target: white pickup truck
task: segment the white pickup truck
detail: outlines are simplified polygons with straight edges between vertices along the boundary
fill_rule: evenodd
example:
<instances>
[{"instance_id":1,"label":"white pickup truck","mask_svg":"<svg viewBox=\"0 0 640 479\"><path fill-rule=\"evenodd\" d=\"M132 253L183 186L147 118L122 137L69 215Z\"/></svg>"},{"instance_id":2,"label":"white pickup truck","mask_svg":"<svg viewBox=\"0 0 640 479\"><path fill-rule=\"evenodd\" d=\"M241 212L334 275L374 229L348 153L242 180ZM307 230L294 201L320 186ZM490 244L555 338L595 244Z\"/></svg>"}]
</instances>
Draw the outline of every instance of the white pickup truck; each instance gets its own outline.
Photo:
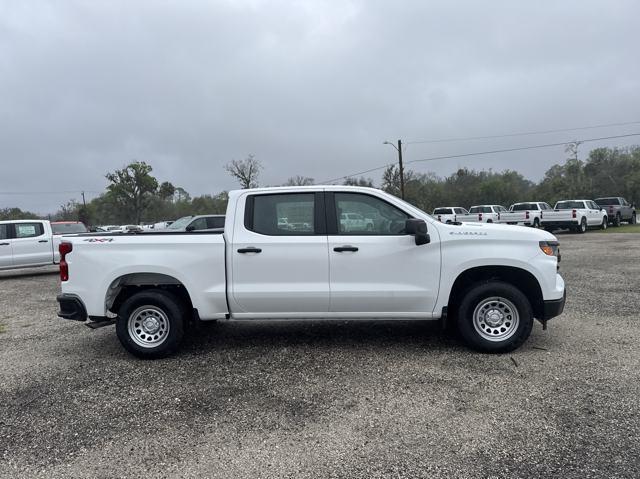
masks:
<instances>
[{"instance_id":1,"label":"white pickup truck","mask_svg":"<svg viewBox=\"0 0 640 479\"><path fill-rule=\"evenodd\" d=\"M502 213L509 212L503 205L477 205L469 208L467 215L457 215L457 221L462 222L498 223Z\"/></svg>"},{"instance_id":2,"label":"white pickup truck","mask_svg":"<svg viewBox=\"0 0 640 479\"><path fill-rule=\"evenodd\" d=\"M27 220L20 220L0 221L0 270L47 266L58 262L59 257L58 246L60 242L60 236L53 235L50 221L29 219Z\"/></svg>"},{"instance_id":3,"label":"white pickup truck","mask_svg":"<svg viewBox=\"0 0 640 479\"><path fill-rule=\"evenodd\" d=\"M557 271L560 258L558 240L550 233L516 226L477 224L443 224L423 211L387 193L371 188L340 186L317 186L252 189L230 192L224 232L147 232L135 234L88 234L65 238L60 247L61 293L58 297L61 317L74 320L93 320L93 328L115 323L118 337L128 352L143 358L163 357L176 350L190 321L234 320L399 319L453 320L466 342L475 349L488 352L508 352L520 346L531 333L534 317L543 323L562 312L565 300L565 283ZM373 229L365 222L360 231L339 221L342 214L355 213L373 220ZM308 228L291 229L281 227L283 217L291 223L308 224Z\"/></svg>"},{"instance_id":4,"label":"white pickup truck","mask_svg":"<svg viewBox=\"0 0 640 479\"><path fill-rule=\"evenodd\" d=\"M608 214L604 209L591 200L564 200L556 203L553 211L543 211L540 218L541 226L546 230L550 232L557 229L569 229L577 233L585 233L589 227L598 227L602 229L606 229L608 225Z\"/></svg>"},{"instance_id":5,"label":"white pickup truck","mask_svg":"<svg viewBox=\"0 0 640 479\"><path fill-rule=\"evenodd\" d=\"M522 202L520 203L516 203L511 206L508 212L504 212L500 214L500 223L512 224L517 225L532 226L536 228L540 227L540 217L543 211L552 210L552 209L546 202Z\"/></svg>"}]
</instances>

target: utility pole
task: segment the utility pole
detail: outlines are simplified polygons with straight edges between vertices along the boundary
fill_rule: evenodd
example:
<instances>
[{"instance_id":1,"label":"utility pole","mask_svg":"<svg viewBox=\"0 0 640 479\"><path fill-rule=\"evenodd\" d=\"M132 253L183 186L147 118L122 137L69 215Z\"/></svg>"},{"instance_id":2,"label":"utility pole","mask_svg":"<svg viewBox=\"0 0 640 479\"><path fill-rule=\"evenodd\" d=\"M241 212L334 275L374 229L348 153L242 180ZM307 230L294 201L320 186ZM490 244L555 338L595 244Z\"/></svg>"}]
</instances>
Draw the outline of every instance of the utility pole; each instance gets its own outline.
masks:
<instances>
[{"instance_id":1,"label":"utility pole","mask_svg":"<svg viewBox=\"0 0 640 479\"><path fill-rule=\"evenodd\" d=\"M81 192L83 203L84 208L86 208L85 192L83 191Z\"/></svg>"},{"instance_id":2,"label":"utility pole","mask_svg":"<svg viewBox=\"0 0 640 479\"><path fill-rule=\"evenodd\" d=\"M404 181L404 175L402 155L402 143L400 139L398 139L398 148L397 146L399 161L399 167L400 183L401 197L404 201L405 196Z\"/></svg>"},{"instance_id":3,"label":"utility pole","mask_svg":"<svg viewBox=\"0 0 640 479\"><path fill-rule=\"evenodd\" d=\"M400 190L401 198L403 199L405 198L404 179L404 172L402 156L402 141L399 139L397 142L397 146L389 141L384 141L383 144L390 145L397 150L398 154L399 167L400 185Z\"/></svg>"}]
</instances>

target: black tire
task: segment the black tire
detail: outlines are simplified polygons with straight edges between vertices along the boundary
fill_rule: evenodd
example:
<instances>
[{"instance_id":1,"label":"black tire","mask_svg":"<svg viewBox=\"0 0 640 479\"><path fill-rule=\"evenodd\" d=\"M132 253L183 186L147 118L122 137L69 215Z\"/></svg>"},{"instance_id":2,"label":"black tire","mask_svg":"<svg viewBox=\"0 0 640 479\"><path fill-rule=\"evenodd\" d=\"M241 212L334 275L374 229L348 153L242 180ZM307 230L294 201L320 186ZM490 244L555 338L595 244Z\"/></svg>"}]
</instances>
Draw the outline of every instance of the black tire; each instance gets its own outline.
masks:
<instances>
[{"instance_id":1,"label":"black tire","mask_svg":"<svg viewBox=\"0 0 640 479\"><path fill-rule=\"evenodd\" d=\"M631 217L628 222L629 225L635 225L636 223L636 214L637 213L633 212Z\"/></svg>"},{"instance_id":2,"label":"black tire","mask_svg":"<svg viewBox=\"0 0 640 479\"><path fill-rule=\"evenodd\" d=\"M617 213L614 220L613 225L615 227L619 227L621 224L621 217L620 213Z\"/></svg>"},{"instance_id":3,"label":"black tire","mask_svg":"<svg viewBox=\"0 0 640 479\"><path fill-rule=\"evenodd\" d=\"M457 324L459 332L468 346L477 351L489 353L504 353L512 351L521 346L529 338L533 325L533 312L529 300L519 289L507 283L496 280L474 286L465 293L458 309L457 318ZM487 307L494 308L499 314L503 314L503 325L493 326L476 319L482 316L482 310L492 314L492 309L486 310ZM501 304L507 308L501 309ZM515 309L515 314L511 309ZM505 331L501 332L504 327Z\"/></svg>"},{"instance_id":4,"label":"black tire","mask_svg":"<svg viewBox=\"0 0 640 479\"><path fill-rule=\"evenodd\" d=\"M582 234L586 232L587 230L587 222L586 218L583 217L581 220L580 224L575 228L575 232L579 234Z\"/></svg>"},{"instance_id":5,"label":"black tire","mask_svg":"<svg viewBox=\"0 0 640 479\"><path fill-rule=\"evenodd\" d=\"M187 310L183 302L177 296L164 290L150 289L134 294L123 303L118 312L116 327L117 336L125 349L136 357L144 359L155 359L165 357L173 353L179 347L184 335L184 329L187 318ZM157 324L157 332L152 329L145 330L140 321L150 319L154 328ZM141 323L134 323L137 318Z\"/></svg>"},{"instance_id":6,"label":"black tire","mask_svg":"<svg viewBox=\"0 0 640 479\"><path fill-rule=\"evenodd\" d=\"M493 220L492 219L488 219L487 222L488 223L493 223Z\"/></svg>"},{"instance_id":7,"label":"black tire","mask_svg":"<svg viewBox=\"0 0 640 479\"><path fill-rule=\"evenodd\" d=\"M534 218L533 225L534 228L539 228L540 226L540 222L539 218Z\"/></svg>"},{"instance_id":8,"label":"black tire","mask_svg":"<svg viewBox=\"0 0 640 479\"><path fill-rule=\"evenodd\" d=\"M606 215L603 219L602 223L600 227L601 230L606 230L608 226L608 218Z\"/></svg>"}]
</instances>

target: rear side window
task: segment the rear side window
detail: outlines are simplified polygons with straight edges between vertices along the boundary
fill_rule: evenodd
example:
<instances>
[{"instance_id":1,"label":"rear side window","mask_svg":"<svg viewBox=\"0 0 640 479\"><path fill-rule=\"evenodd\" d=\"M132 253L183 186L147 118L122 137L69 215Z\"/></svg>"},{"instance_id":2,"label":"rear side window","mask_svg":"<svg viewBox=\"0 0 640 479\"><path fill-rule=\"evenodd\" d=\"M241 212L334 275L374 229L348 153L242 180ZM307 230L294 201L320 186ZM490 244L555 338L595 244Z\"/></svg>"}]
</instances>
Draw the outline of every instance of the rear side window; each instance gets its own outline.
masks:
<instances>
[{"instance_id":1,"label":"rear side window","mask_svg":"<svg viewBox=\"0 0 640 479\"><path fill-rule=\"evenodd\" d=\"M477 206L470 208L469 212L472 213L491 213L493 212L491 207L489 206Z\"/></svg>"},{"instance_id":2,"label":"rear side window","mask_svg":"<svg viewBox=\"0 0 640 479\"><path fill-rule=\"evenodd\" d=\"M36 237L40 236L44 234L44 229L42 223L14 223L16 238L23 238Z\"/></svg>"},{"instance_id":3,"label":"rear side window","mask_svg":"<svg viewBox=\"0 0 640 479\"><path fill-rule=\"evenodd\" d=\"M311 235L316 234L315 227L315 193L293 193L286 194L253 195L248 198L245 215L245 227L249 230L260 234L276 236L305 235Z\"/></svg>"},{"instance_id":4,"label":"rear side window","mask_svg":"<svg viewBox=\"0 0 640 479\"><path fill-rule=\"evenodd\" d=\"M223 217L209 217L205 219L207 223L207 228L223 228L225 225L225 218Z\"/></svg>"},{"instance_id":5,"label":"rear side window","mask_svg":"<svg viewBox=\"0 0 640 479\"><path fill-rule=\"evenodd\" d=\"M468 212L462 208L455 208L455 213L458 214L465 214Z\"/></svg>"},{"instance_id":6,"label":"rear side window","mask_svg":"<svg viewBox=\"0 0 640 479\"><path fill-rule=\"evenodd\" d=\"M435 215L452 214L452 210L449 208L438 208L434 210L433 214Z\"/></svg>"},{"instance_id":7,"label":"rear side window","mask_svg":"<svg viewBox=\"0 0 640 479\"><path fill-rule=\"evenodd\" d=\"M8 239L8 225L6 224L0 224L0 240Z\"/></svg>"}]
</instances>

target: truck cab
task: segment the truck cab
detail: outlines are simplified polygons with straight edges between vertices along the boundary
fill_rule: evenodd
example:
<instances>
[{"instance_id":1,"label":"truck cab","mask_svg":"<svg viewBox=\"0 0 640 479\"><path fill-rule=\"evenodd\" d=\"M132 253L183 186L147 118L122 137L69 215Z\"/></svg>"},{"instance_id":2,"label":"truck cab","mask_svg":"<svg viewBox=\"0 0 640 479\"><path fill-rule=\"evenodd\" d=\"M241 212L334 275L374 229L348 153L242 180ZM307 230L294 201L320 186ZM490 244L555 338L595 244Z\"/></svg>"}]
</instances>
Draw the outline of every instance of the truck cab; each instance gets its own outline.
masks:
<instances>
[{"instance_id":1,"label":"truck cab","mask_svg":"<svg viewBox=\"0 0 640 479\"><path fill-rule=\"evenodd\" d=\"M50 222L45 220L38 220L28 219L22 220L0 221L0 270L51 265L57 260L57 255L54 255L53 237Z\"/></svg>"}]
</instances>

